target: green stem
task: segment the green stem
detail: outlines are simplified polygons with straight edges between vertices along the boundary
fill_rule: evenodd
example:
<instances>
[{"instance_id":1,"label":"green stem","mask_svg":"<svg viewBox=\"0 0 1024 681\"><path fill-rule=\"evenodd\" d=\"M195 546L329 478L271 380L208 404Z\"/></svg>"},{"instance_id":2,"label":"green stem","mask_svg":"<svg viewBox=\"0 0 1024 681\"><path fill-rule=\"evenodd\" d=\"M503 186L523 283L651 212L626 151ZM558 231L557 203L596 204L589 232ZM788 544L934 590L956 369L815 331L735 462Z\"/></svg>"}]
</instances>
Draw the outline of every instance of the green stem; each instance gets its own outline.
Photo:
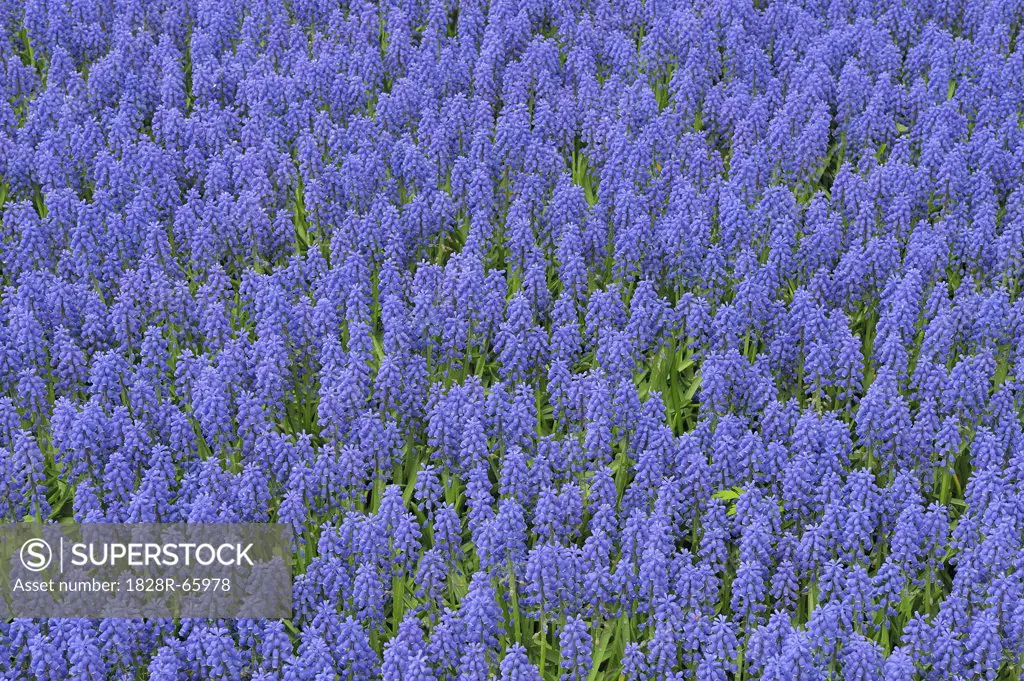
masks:
<instances>
[{"instance_id":1,"label":"green stem","mask_svg":"<svg viewBox=\"0 0 1024 681\"><path fill-rule=\"evenodd\" d=\"M544 676L546 663L546 620L544 610L542 606L541 610L539 623L540 631L540 645L539 668L540 676L543 680Z\"/></svg>"},{"instance_id":2,"label":"green stem","mask_svg":"<svg viewBox=\"0 0 1024 681\"><path fill-rule=\"evenodd\" d=\"M509 582L510 597L512 612L513 631L514 641L518 643L522 641L521 623L520 610L518 600L516 580L511 557L508 560Z\"/></svg>"},{"instance_id":3,"label":"green stem","mask_svg":"<svg viewBox=\"0 0 1024 681\"><path fill-rule=\"evenodd\" d=\"M404 615L405 586L405 580L404 576L400 574L396 574L393 578L392 588L393 592L392 617L392 634L397 635L398 629Z\"/></svg>"}]
</instances>

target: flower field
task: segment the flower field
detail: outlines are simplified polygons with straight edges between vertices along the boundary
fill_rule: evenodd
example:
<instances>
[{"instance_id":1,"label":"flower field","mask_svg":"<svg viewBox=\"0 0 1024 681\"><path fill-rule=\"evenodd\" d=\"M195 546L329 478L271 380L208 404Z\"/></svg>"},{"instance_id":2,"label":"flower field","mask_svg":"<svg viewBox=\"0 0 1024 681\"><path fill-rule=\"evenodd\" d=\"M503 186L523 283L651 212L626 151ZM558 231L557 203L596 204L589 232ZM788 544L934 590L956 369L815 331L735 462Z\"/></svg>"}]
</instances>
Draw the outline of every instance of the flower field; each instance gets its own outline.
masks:
<instances>
[{"instance_id":1,"label":"flower field","mask_svg":"<svg viewBox=\"0 0 1024 681\"><path fill-rule=\"evenodd\" d=\"M1024 671L1024 2L1019 0L303 0L0 0L0 518L6 521L288 523L294 529L292 619L17 619L0 622L0 675L13 680L491 681L1019 681Z\"/></svg>"}]
</instances>

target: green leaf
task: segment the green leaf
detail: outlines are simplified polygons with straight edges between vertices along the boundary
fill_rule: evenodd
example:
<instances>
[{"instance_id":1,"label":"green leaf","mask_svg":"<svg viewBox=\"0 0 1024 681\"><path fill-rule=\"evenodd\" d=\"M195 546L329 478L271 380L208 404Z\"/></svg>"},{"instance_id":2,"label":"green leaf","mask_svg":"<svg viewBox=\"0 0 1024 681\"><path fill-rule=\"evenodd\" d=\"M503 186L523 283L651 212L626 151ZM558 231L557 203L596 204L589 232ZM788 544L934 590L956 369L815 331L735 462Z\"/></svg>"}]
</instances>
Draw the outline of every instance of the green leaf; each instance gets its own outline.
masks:
<instances>
[{"instance_id":1,"label":"green leaf","mask_svg":"<svg viewBox=\"0 0 1024 681\"><path fill-rule=\"evenodd\" d=\"M592 660L592 667L588 675L588 681L596 681L602 664L612 656L612 651L609 647L613 632L613 626L605 625L602 629Z\"/></svg>"},{"instance_id":2,"label":"green leaf","mask_svg":"<svg viewBox=\"0 0 1024 681\"><path fill-rule=\"evenodd\" d=\"M687 389L683 396L683 405L691 402L701 383L701 376L697 375Z\"/></svg>"},{"instance_id":3,"label":"green leaf","mask_svg":"<svg viewBox=\"0 0 1024 681\"><path fill-rule=\"evenodd\" d=\"M733 501L739 498L745 492L742 488L736 487L718 491L711 495L715 498L725 501Z\"/></svg>"}]
</instances>

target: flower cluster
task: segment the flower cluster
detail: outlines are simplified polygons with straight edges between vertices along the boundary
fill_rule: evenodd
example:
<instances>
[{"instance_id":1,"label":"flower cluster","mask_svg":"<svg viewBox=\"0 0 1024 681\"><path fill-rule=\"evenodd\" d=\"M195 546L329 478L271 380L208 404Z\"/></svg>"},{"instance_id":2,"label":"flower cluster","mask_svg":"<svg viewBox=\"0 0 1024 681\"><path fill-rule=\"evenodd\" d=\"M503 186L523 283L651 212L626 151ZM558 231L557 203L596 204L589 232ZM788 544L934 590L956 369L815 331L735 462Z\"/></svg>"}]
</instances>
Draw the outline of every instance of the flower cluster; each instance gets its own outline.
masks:
<instances>
[{"instance_id":1,"label":"flower cluster","mask_svg":"<svg viewBox=\"0 0 1024 681\"><path fill-rule=\"evenodd\" d=\"M1024 50L1022 1L749 0L10 0L0 5L0 516L6 520L105 522L286 522L294 528L294 617L290 620L17 620L0 623L0 674L9 679L236 679L304 681L1018 680L1024 672Z\"/></svg>"}]
</instances>

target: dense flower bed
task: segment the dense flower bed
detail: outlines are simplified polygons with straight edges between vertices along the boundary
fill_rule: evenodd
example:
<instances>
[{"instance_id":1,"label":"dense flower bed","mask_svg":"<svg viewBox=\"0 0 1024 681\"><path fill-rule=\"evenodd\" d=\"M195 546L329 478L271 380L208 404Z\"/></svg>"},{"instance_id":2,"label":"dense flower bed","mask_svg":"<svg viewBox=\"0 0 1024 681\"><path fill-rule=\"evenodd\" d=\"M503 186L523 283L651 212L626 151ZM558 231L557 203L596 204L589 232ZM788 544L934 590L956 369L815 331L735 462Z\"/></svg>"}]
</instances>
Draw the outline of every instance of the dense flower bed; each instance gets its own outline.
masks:
<instances>
[{"instance_id":1,"label":"dense flower bed","mask_svg":"<svg viewBox=\"0 0 1024 681\"><path fill-rule=\"evenodd\" d=\"M429 681L874 680L1020 679L1024 649L1024 383L1024 54L1021 0L939 1L396 0L5 0L0 9L0 515L9 520L288 522L296 529L294 618L283 621L16 620L0 624L0 668L10 679L241 679Z\"/></svg>"}]
</instances>

